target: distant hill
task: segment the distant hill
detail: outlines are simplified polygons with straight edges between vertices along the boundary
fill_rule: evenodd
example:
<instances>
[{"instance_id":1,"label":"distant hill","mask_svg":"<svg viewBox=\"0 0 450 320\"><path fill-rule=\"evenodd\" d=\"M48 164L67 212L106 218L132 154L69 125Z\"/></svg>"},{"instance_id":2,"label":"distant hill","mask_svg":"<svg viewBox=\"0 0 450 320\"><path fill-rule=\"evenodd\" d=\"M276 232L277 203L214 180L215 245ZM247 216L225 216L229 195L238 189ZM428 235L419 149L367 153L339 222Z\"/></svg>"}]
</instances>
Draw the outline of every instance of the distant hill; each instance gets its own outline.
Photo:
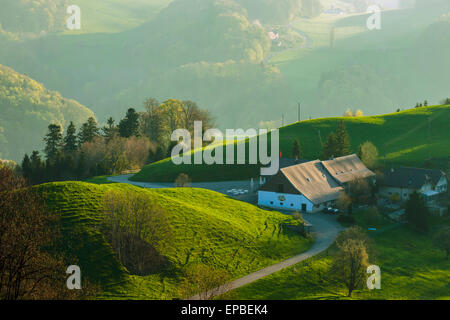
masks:
<instances>
[{"instance_id":1,"label":"distant hill","mask_svg":"<svg viewBox=\"0 0 450 320\"><path fill-rule=\"evenodd\" d=\"M73 100L67 99L61 96L58 92L48 90L44 86L25 75L19 74L10 68L0 65L0 158L9 159L20 161L25 153L29 153L33 150L39 150L42 145L42 139L50 122L56 123L66 127L70 120L79 125L88 118L94 115L92 111Z\"/></svg>"},{"instance_id":2,"label":"distant hill","mask_svg":"<svg viewBox=\"0 0 450 320\"><path fill-rule=\"evenodd\" d=\"M226 269L234 279L308 249L310 242L285 226L297 224L292 217L275 212L264 211L252 205L231 199L224 195L201 189L182 188L159 190L144 189L122 184L97 185L78 182L47 183L34 188L47 199L47 206L62 215L63 249L67 253L78 258L77 262L86 278L103 286L105 298L142 299L170 299L178 297L177 287L182 279L182 269L188 265L202 262L213 268ZM159 254L169 260L170 267L146 276L131 275L117 259L112 248L100 231L99 224L102 218L100 208L104 194L110 190L142 193L155 200L166 212L173 234L169 243L164 239Z\"/></svg>"},{"instance_id":3,"label":"distant hill","mask_svg":"<svg viewBox=\"0 0 450 320\"><path fill-rule=\"evenodd\" d=\"M389 165L407 165L422 166L430 157L439 163L446 165L450 154L450 136L447 128L450 121L450 106L429 106L385 115L354 118L327 118L304 121L287 126L280 129L280 148L284 157L291 157L293 142L297 139L300 143L302 152L301 157L307 159L317 159L322 157L322 144L330 133L336 130L339 121L343 120L351 137L351 145L353 152L356 152L359 145L370 140L379 150L379 163ZM173 182L180 173L188 174L193 181L236 180L248 179L259 175L259 167L254 165L184 165L175 166L170 158L146 166L131 179L135 181L156 182Z\"/></svg>"},{"instance_id":4,"label":"distant hill","mask_svg":"<svg viewBox=\"0 0 450 320\"><path fill-rule=\"evenodd\" d=\"M61 31L65 26L66 9L70 2L66 0L22 0L18 1L0 0L0 34L3 32L13 33L19 36L26 34L38 35L44 33Z\"/></svg>"}]
</instances>

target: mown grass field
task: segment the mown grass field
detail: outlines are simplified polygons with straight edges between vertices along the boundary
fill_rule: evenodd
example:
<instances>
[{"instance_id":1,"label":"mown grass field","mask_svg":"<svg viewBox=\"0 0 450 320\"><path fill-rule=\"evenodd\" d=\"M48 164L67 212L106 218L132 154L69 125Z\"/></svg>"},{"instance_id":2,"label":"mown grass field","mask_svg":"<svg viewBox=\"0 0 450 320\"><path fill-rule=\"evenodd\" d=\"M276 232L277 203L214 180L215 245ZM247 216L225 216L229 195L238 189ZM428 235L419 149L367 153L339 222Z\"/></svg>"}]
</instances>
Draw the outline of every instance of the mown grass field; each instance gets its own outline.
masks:
<instances>
[{"instance_id":1,"label":"mown grass field","mask_svg":"<svg viewBox=\"0 0 450 320\"><path fill-rule=\"evenodd\" d=\"M208 190L184 188L159 190L149 190L121 184L112 184L98 185L80 182L61 182L45 184L35 187L46 199L48 207L61 214L63 241L63 251L79 259L73 263L79 265L83 273L90 281L100 284L104 291L99 298L118 299L170 299L178 297L179 293L177 287L183 278L183 269L192 264L201 262L213 268L225 269L234 279L307 250L312 242L286 226L298 224L292 217L275 212L267 212L249 204L233 200L223 195ZM110 190L126 191L146 194L164 208L172 228L173 238L160 244L160 253L168 260L170 265L156 273L145 276L130 275L124 266L117 260L112 248L105 239L99 228L102 218L101 210L103 195Z\"/></svg>"},{"instance_id":2,"label":"mown grass field","mask_svg":"<svg viewBox=\"0 0 450 320\"><path fill-rule=\"evenodd\" d=\"M407 299L411 300L422 299L428 300L443 299L450 300L450 261L445 259L445 254L433 246L429 236L420 234L405 227L401 226L373 236L378 256L370 259L370 263L380 266L381 270L381 290L370 291L366 289L355 291L350 299L361 299L365 300L378 299L400 300ZM337 250L334 245L327 251L286 270L281 271L251 284L233 291L230 296L235 299L266 299L273 300L277 299L294 300L337 300L348 299L346 289L331 272L333 257Z\"/></svg>"},{"instance_id":3,"label":"mown grass field","mask_svg":"<svg viewBox=\"0 0 450 320\"><path fill-rule=\"evenodd\" d=\"M397 165L422 166L428 158L446 160L450 154L450 135L448 129L448 124L450 120L450 106L432 106L412 109L392 114L354 118L328 118L305 121L287 126L280 129L280 149L284 157L290 157L294 140L299 140L302 151L301 157L307 159L317 159L321 157L322 151L322 146L330 132L335 131L340 120L344 121L351 138L351 145L353 152L357 151L359 145L369 140L378 148L380 164ZM193 181L238 180L248 179L259 175L259 166L245 165L174 165L170 158L159 162L148 165L131 179L135 181L154 182L173 182L180 173L187 173Z\"/></svg>"}]
</instances>

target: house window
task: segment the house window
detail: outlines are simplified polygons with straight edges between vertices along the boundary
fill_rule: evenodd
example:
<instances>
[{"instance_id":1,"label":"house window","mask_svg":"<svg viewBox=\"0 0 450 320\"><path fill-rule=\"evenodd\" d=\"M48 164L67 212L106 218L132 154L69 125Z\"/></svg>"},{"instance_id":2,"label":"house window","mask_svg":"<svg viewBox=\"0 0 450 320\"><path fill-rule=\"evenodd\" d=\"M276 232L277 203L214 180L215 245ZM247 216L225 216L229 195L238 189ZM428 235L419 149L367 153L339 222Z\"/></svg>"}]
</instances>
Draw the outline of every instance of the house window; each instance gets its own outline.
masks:
<instances>
[{"instance_id":1,"label":"house window","mask_svg":"<svg viewBox=\"0 0 450 320\"><path fill-rule=\"evenodd\" d=\"M272 201L269 203L272 205L275 203Z\"/></svg>"},{"instance_id":2,"label":"house window","mask_svg":"<svg viewBox=\"0 0 450 320\"><path fill-rule=\"evenodd\" d=\"M280 206L283 206L285 204L281 203L280 202Z\"/></svg>"},{"instance_id":3,"label":"house window","mask_svg":"<svg viewBox=\"0 0 450 320\"><path fill-rule=\"evenodd\" d=\"M292 208L294 205L293 203L290 204Z\"/></svg>"}]
</instances>

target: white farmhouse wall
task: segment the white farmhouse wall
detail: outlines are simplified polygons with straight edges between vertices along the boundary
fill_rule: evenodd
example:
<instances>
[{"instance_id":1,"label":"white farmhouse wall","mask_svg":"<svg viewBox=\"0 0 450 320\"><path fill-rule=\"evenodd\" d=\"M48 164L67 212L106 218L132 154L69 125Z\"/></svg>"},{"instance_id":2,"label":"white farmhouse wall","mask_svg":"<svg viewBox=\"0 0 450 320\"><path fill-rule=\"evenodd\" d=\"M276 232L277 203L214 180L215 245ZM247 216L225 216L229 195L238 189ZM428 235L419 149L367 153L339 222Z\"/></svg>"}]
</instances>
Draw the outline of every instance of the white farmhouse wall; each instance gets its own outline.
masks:
<instances>
[{"instance_id":1,"label":"white farmhouse wall","mask_svg":"<svg viewBox=\"0 0 450 320\"><path fill-rule=\"evenodd\" d=\"M447 178L443 176L438 182L436 185L435 191L440 192L438 193L443 193L447 191L448 187L448 182Z\"/></svg>"},{"instance_id":2,"label":"white farmhouse wall","mask_svg":"<svg viewBox=\"0 0 450 320\"><path fill-rule=\"evenodd\" d=\"M410 189L400 188L391 187L383 186L382 188L381 186L379 193L382 197L389 198L396 194L397 195L398 195L400 200L403 201L407 201L412 193L414 192L414 189Z\"/></svg>"},{"instance_id":3,"label":"white farmhouse wall","mask_svg":"<svg viewBox=\"0 0 450 320\"><path fill-rule=\"evenodd\" d=\"M308 199L302 195L284 194L266 191L258 191L258 205L263 206L279 209L288 210L293 210L302 211L302 204L306 204L306 211L311 213L317 211L317 208L314 208L314 204ZM286 201L281 201L279 198L280 196L284 197Z\"/></svg>"}]
</instances>

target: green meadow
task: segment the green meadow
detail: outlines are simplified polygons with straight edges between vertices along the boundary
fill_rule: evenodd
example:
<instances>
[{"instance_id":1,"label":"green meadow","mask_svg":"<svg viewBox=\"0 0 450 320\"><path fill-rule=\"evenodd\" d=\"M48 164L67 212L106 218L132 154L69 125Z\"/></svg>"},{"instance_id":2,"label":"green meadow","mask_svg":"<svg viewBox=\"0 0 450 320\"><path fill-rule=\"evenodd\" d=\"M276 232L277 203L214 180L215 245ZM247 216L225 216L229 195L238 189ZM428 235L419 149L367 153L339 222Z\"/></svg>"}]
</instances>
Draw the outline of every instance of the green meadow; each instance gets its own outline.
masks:
<instances>
[{"instance_id":1,"label":"green meadow","mask_svg":"<svg viewBox=\"0 0 450 320\"><path fill-rule=\"evenodd\" d=\"M104 292L97 298L120 299L171 299L180 296L177 287L183 278L183 270L192 264L203 263L213 268L226 270L233 278L237 278L307 250L312 244L310 240L301 236L290 227L299 224L292 217L275 212L264 211L252 205L231 199L224 195L201 189L182 188L159 190L149 190L121 184L109 184L101 185L79 182L60 182L40 185L34 188L45 197L48 207L61 215L62 235L62 249L81 269L83 273L91 282L99 284ZM168 266L146 276L131 275L116 257L112 248L99 228L102 218L101 210L103 195L110 190L144 193L165 209L173 234L170 240L163 240L159 245L159 253L169 262Z\"/></svg>"},{"instance_id":2,"label":"green meadow","mask_svg":"<svg viewBox=\"0 0 450 320\"><path fill-rule=\"evenodd\" d=\"M436 249L433 245L429 235L420 234L403 226L399 226L372 236L375 242L376 256L369 259L369 263L378 265L381 270L381 289L371 291L365 288L354 292L351 299L374 300L386 299L391 300L425 300L450 299L450 261L446 260L444 252ZM348 300L346 287L333 275L331 267L337 248L333 246L325 252L292 267L269 276L232 292L231 297L235 299L302 300Z\"/></svg>"},{"instance_id":3,"label":"green meadow","mask_svg":"<svg viewBox=\"0 0 450 320\"><path fill-rule=\"evenodd\" d=\"M450 120L450 106L431 106L427 107L417 108L390 114L377 116L332 118L317 119L299 122L280 129L280 150L285 158L291 156L293 142L297 139L300 143L302 152L301 157L307 159L317 159L322 157L322 145L330 133L336 130L339 121L344 121L351 138L352 151L356 152L359 145L369 140L379 149L379 163L385 165L399 165L422 166L426 159L445 160L450 152L450 136L448 132L448 124ZM146 166L131 179L135 181L152 182L173 182L180 173L188 174L193 181L242 180L257 177L259 173L259 167L255 165L183 165L175 166L170 158Z\"/></svg>"}]
</instances>

